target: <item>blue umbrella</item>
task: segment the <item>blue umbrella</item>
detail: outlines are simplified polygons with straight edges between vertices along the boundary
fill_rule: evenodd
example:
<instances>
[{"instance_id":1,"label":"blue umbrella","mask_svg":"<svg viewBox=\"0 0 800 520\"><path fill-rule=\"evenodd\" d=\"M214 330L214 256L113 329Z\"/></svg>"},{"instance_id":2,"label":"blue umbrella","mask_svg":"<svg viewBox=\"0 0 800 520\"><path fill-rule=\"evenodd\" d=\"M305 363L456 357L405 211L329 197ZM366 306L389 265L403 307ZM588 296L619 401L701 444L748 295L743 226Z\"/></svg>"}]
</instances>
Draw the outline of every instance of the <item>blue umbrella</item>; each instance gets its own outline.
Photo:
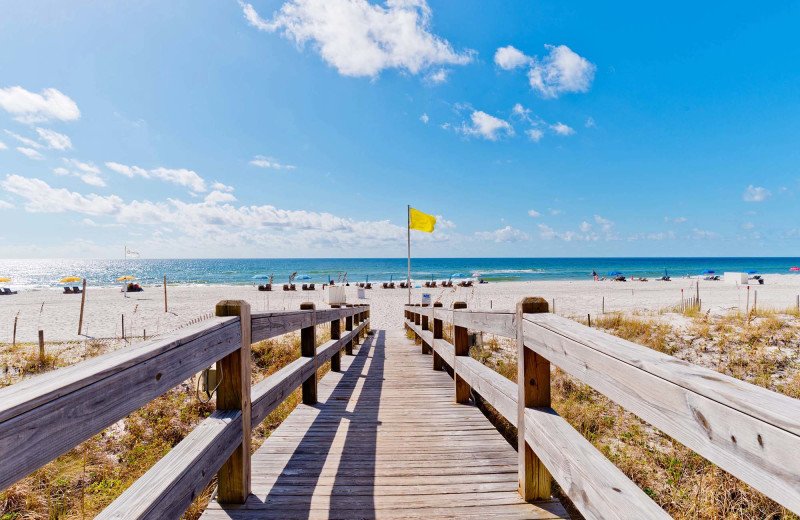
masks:
<instances>
[{"instance_id":1,"label":"blue umbrella","mask_svg":"<svg viewBox=\"0 0 800 520\"><path fill-rule=\"evenodd\" d=\"M268 279L269 277L269 276L264 274L261 274L253 276L253 279Z\"/></svg>"},{"instance_id":2,"label":"blue umbrella","mask_svg":"<svg viewBox=\"0 0 800 520\"><path fill-rule=\"evenodd\" d=\"M618 271L612 271L607 274L610 276L619 276L623 274L622 272Z\"/></svg>"},{"instance_id":3,"label":"blue umbrella","mask_svg":"<svg viewBox=\"0 0 800 520\"><path fill-rule=\"evenodd\" d=\"M757 272L757 270L748 270L747 273L750 274L756 274Z\"/></svg>"},{"instance_id":4,"label":"blue umbrella","mask_svg":"<svg viewBox=\"0 0 800 520\"><path fill-rule=\"evenodd\" d=\"M462 273L453 273L450 278L455 277L457 278L462 277L466 276Z\"/></svg>"},{"instance_id":5,"label":"blue umbrella","mask_svg":"<svg viewBox=\"0 0 800 520\"><path fill-rule=\"evenodd\" d=\"M713 274L716 272L713 270L705 270L700 273L702 274Z\"/></svg>"},{"instance_id":6,"label":"blue umbrella","mask_svg":"<svg viewBox=\"0 0 800 520\"><path fill-rule=\"evenodd\" d=\"M296 277L297 280L307 280L312 278L308 275L301 275Z\"/></svg>"}]
</instances>

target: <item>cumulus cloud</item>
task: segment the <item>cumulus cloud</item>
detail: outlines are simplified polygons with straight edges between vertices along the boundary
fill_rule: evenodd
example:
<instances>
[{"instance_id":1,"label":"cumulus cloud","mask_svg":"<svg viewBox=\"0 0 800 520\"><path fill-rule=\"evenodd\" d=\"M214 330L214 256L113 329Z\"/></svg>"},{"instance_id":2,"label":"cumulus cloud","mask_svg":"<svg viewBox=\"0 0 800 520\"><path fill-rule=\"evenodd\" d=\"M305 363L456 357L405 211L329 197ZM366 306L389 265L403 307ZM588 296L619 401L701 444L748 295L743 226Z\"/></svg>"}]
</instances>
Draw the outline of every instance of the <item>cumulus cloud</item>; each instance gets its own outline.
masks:
<instances>
[{"instance_id":1,"label":"cumulus cloud","mask_svg":"<svg viewBox=\"0 0 800 520\"><path fill-rule=\"evenodd\" d=\"M23 147L18 147L15 149L21 153L31 159L36 160L43 160L44 156L39 152L33 148Z\"/></svg>"},{"instance_id":2,"label":"cumulus cloud","mask_svg":"<svg viewBox=\"0 0 800 520\"><path fill-rule=\"evenodd\" d=\"M43 90L38 94L27 90L19 86L14 86L0 89L0 107L13 115L16 120L25 123L38 123L53 120L72 121L80 118L80 112L76 103L66 95L54 88L48 88Z\"/></svg>"},{"instance_id":3,"label":"cumulus cloud","mask_svg":"<svg viewBox=\"0 0 800 520\"><path fill-rule=\"evenodd\" d=\"M233 202L237 200L233 194L216 190L214 190L205 197L205 201L209 203L214 204L222 202Z\"/></svg>"},{"instance_id":4,"label":"cumulus cloud","mask_svg":"<svg viewBox=\"0 0 800 520\"><path fill-rule=\"evenodd\" d=\"M585 221L583 221L579 227L580 231L586 233L590 232L592 230L592 226L589 222Z\"/></svg>"},{"instance_id":5,"label":"cumulus cloud","mask_svg":"<svg viewBox=\"0 0 800 520\"><path fill-rule=\"evenodd\" d=\"M456 129L464 135L479 137L488 140L495 141L504 136L510 136L514 135L514 131L511 125L506 121L488 114L482 111L474 110L471 115L471 123L462 122L461 126Z\"/></svg>"},{"instance_id":6,"label":"cumulus cloud","mask_svg":"<svg viewBox=\"0 0 800 520\"><path fill-rule=\"evenodd\" d=\"M690 238L699 239L699 240L708 239L717 239L722 238L720 234L712 231L697 229L699 228L692 229L692 234Z\"/></svg>"},{"instance_id":7,"label":"cumulus cloud","mask_svg":"<svg viewBox=\"0 0 800 520\"><path fill-rule=\"evenodd\" d=\"M740 227L743 229L748 230L754 229L753 228L756 226L751 222L743 222Z\"/></svg>"},{"instance_id":8,"label":"cumulus cloud","mask_svg":"<svg viewBox=\"0 0 800 520\"><path fill-rule=\"evenodd\" d=\"M92 163L88 163L80 161L76 159L67 159L63 159L64 163L72 166L85 173L96 174L100 174L100 169Z\"/></svg>"},{"instance_id":9,"label":"cumulus cloud","mask_svg":"<svg viewBox=\"0 0 800 520\"><path fill-rule=\"evenodd\" d=\"M595 126L595 122L593 118L592 117L588 117L584 125L587 128L591 128Z\"/></svg>"},{"instance_id":10,"label":"cumulus cloud","mask_svg":"<svg viewBox=\"0 0 800 520\"><path fill-rule=\"evenodd\" d=\"M452 221L446 219L440 215L435 215L436 221L436 229L452 229L456 228L456 224Z\"/></svg>"},{"instance_id":11,"label":"cumulus cloud","mask_svg":"<svg viewBox=\"0 0 800 520\"><path fill-rule=\"evenodd\" d=\"M594 78L596 66L564 45L544 45L550 52L541 59L534 58L532 66L528 72L528 76L531 88L537 91L545 98L556 98L565 93L579 93L588 91Z\"/></svg>"},{"instance_id":12,"label":"cumulus cloud","mask_svg":"<svg viewBox=\"0 0 800 520\"><path fill-rule=\"evenodd\" d=\"M601 230L606 233L611 232L614 226L614 222L610 220L604 218L599 215L594 215L595 222L601 226Z\"/></svg>"},{"instance_id":13,"label":"cumulus cloud","mask_svg":"<svg viewBox=\"0 0 800 520\"><path fill-rule=\"evenodd\" d=\"M212 184L212 189L218 191L226 192L229 193L234 191L234 188L232 186L226 185L220 182L216 181Z\"/></svg>"},{"instance_id":14,"label":"cumulus cloud","mask_svg":"<svg viewBox=\"0 0 800 520\"><path fill-rule=\"evenodd\" d=\"M542 214L541 213L535 210L531 209L529 210L528 211L528 215L532 217L538 217Z\"/></svg>"},{"instance_id":15,"label":"cumulus cloud","mask_svg":"<svg viewBox=\"0 0 800 520\"><path fill-rule=\"evenodd\" d=\"M276 162L274 158L259 155L249 162L251 163L249 164L263 168L292 170L296 168L295 166L291 165L287 165Z\"/></svg>"},{"instance_id":16,"label":"cumulus cloud","mask_svg":"<svg viewBox=\"0 0 800 520\"><path fill-rule=\"evenodd\" d=\"M0 142L0 150L5 150L7 149L7 145L1 141Z\"/></svg>"},{"instance_id":17,"label":"cumulus cloud","mask_svg":"<svg viewBox=\"0 0 800 520\"><path fill-rule=\"evenodd\" d=\"M553 228L544 224L538 224L540 238L544 240L561 240L566 242L579 241L594 241L599 240L599 236L593 233L589 234L584 234L572 231L560 232L555 231Z\"/></svg>"},{"instance_id":18,"label":"cumulus cloud","mask_svg":"<svg viewBox=\"0 0 800 520\"><path fill-rule=\"evenodd\" d=\"M27 200L25 207L27 211L35 213L62 213L66 211L72 211L88 215L111 215L118 212L123 204L122 199L116 195L102 196L94 194L84 195L61 188L53 188L45 182L39 179L32 179L13 174L7 176L2 183L4 189Z\"/></svg>"},{"instance_id":19,"label":"cumulus cloud","mask_svg":"<svg viewBox=\"0 0 800 520\"><path fill-rule=\"evenodd\" d=\"M72 144L71 139L67 136L49 129L40 128L36 128L36 131L39 135L41 140L45 143L48 148L62 151L72 149Z\"/></svg>"},{"instance_id":20,"label":"cumulus cloud","mask_svg":"<svg viewBox=\"0 0 800 520\"><path fill-rule=\"evenodd\" d=\"M498 243L509 242L515 242L529 240L530 238L528 234L518 229L512 228L511 226L507 226L504 228L489 232L476 232L475 236L480 239L485 240L490 240Z\"/></svg>"},{"instance_id":21,"label":"cumulus cloud","mask_svg":"<svg viewBox=\"0 0 800 520\"><path fill-rule=\"evenodd\" d=\"M17 134L9 130L5 129L4 132L8 135L12 137L26 146L31 148L38 149L42 149L43 145L36 141L27 137Z\"/></svg>"},{"instance_id":22,"label":"cumulus cloud","mask_svg":"<svg viewBox=\"0 0 800 520\"><path fill-rule=\"evenodd\" d=\"M496 65L505 70L511 70L531 63L532 59L519 50L510 45L510 46L498 48L495 54L494 59Z\"/></svg>"},{"instance_id":23,"label":"cumulus cloud","mask_svg":"<svg viewBox=\"0 0 800 520\"><path fill-rule=\"evenodd\" d=\"M749 185L745 190L743 196L743 200L749 202L762 202L768 199L771 195L770 191L762 187L756 187L753 185Z\"/></svg>"},{"instance_id":24,"label":"cumulus cloud","mask_svg":"<svg viewBox=\"0 0 800 520\"><path fill-rule=\"evenodd\" d=\"M0 209L13 209L14 207L14 205L6 201L2 200L0 200Z\"/></svg>"},{"instance_id":25,"label":"cumulus cloud","mask_svg":"<svg viewBox=\"0 0 800 520\"><path fill-rule=\"evenodd\" d=\"M676 224L680 224L685 222L688 220L686 217L680 216L672 218L668 217L670 216L665 216L663 221L668 223L671 222Z\"/></svg>"},{"instance_id":26,"label":"cumulus cloud","mask_svg":"<svg viewBox=\"0 0 800 520\"><path fill-rule=\"evenodd\" d=\"M426 78L430 83L435 84L440 84L446 82L449 72L447 69L441 69L434 71L427 75Z\"/></svg>"},{"instance_id":27,"label":"cumulus cloud","mask_svg":"<svg viewBox=\"0 0 800 520\"><path fill-rule=\"evenodd\" d=\"M550 125L550 127L557 135L568 136L574 134L575 130L569 126L560 122Z\"/></svg>"},{"instance_id":28,"label":"cumulus cloud","mask_svg":"<svg viewBox=\"0 0 800 520\"><path fill-rule=\"evenodd\" d=\"M131 178L138 176L147 179L154 178L189 188L191 190L199 193L207 191L206 181L192 170L184 169L171 169L161 167L149 170L135 166L130 166L112 162L106 162L105 166L115 172Z\"/></svg>"},{"instance_id":29,"label":"cumulus cloud","mask_svg":"<svg viewBox=\"0 0 800 520\"><path fill-rule=\"evenodd\" d=\"M425 113L423 113L419 118L423 123L428 124L429 120L429 116Z\"/></svg>"},{"instance_id":30,"label":"cumulus cloud","mask_svg":"<svg viewBox=\"0 0 800 520\"><path fill-rule=\"evenodd\" d=\"M395 68L415 74L446 65L463 65L473 60L474 50L455 51L449 42L431 32L432 12L425 0L387 0L384 5L373 4L363 0L291 0L284 3L271 19L262 19L252 5L239 0L249 25L266 32L277 32L300 46L310 44L323 60L345 76L376 77L385 69Z\"/></svg>"}]
</instances>

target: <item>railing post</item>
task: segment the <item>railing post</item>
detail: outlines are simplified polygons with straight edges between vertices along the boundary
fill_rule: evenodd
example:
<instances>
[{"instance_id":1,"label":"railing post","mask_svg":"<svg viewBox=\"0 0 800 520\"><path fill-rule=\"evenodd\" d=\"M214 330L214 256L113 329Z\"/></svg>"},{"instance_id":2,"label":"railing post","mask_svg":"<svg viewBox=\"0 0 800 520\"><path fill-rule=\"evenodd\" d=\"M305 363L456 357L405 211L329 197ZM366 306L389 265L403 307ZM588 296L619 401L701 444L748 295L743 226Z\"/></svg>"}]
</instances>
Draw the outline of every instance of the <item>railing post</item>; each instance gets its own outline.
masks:
<instances>
[{"instance_id":1,"label":"railing post","mask_svg":"<svg viewBox=\"0 0 800 520\"><path fill-rule=\"evenodd\" d=\"M468 331L466 327L454 326L454 350L455 356L469 356L468 335ZM470 396L470 388L464 379L459 376L457 368L458 362L458 357L456 357L454 363L455 401L458 403L468 403ZM453 302L453 310L464 309L468 308L466 302Z\"/></svg>"},{"instance_id":2,"label":"railing post","mask_svg":"<svg viewBox=\"0 0 800 520\"><path fill-rule=\"evenodd\" d=\"M431 330L429 328L429 319L427 315L421 314L420 319L421 329L425 331ZM427 354L431 352L431 346L427 344L424 340L421 339L421 354ZM423 308L427 308L429 305L424 303L420 306Z\"/></svg>"},{"instance_id":3,"label":"railing post","mask_svg":"<svg viewBox=\"0 0 800 520\"><path fill-rule=\"evenodd\" d=\"M368 322L366 327L365 330L365 337L371 329L369 321L370 319L370 307L368 304L366 307L365 314L365 318Z\"/></svg>"},{"instance_id":4,"label":"railing post","mask_svg":"<svg viewBox=\"0 0 800 520\"><path fill-rule=\"evenodd\" d=\"M339 340L341 336L340 333L340 319L337 319L330 321L330 332L331 340ZM331 371L337 372L341 371L341 348L339 348L331 359ZM340 304L331 304L330 307L334 309L340 309Z\"/></svg>"},{"instance_id":5,"label":"railing post","mask_svg":"<svg viewBox=\"0 0 800 520\"><path fill-rule=\"evenodd\" d=\"M300 305L300 310L311 310L312 321L311 326L302 328L301 331L301 355L304 357L312 357L314 360L314 372L302 383L302 399L304 404L309 405L317 404L317 371L318 369L316 355L316 316L314 303L310 302L305 302Z\"/></svg>"},{"instance_id":6,"label":"railing post","mask_svg":"<svg viewBox=\"0 0 800 520\"><path fill-rule=\"evenodd\" d=\"M417 326L421 326L421 316L418 309L420 306L420 304L414 304L415 309L414 310L414 324ZM421 344L421 338L415 331L415 344Z\"/></svg>"},{"instance_id":7,"label":"railing post","mask_svg":"<svg viewBox=\"0 0 800 520\"><path fill-rule=\"evenodd\" d=\"M551 407L550 384L550 362L524 346L523 315L533 313L548 313L548 302L542 298L524 298L517 305L516 315L517 327L518 371L518 450L519 492L526 501L541 499L549 499L551 495L551 477L550 473L525 440L525 409L529 407Z\"/></svg>"},{"instance_id":8,"label":"railing post","mask_svg":"<svg viewBox=\"0 0 800 520\"><path fill-rule=\"evenodd\" d=\"M251 382L251 335L252 323L249 303L245 301L225 300L216 304L216 316L236 316L240 317L241 339L240 348L218 361L217 370L221 377L217 391L216 410L241 410L243 436L242 441L218 472L218 500L222 503L244 503L251 490L251 396L250 392Z\"/></svg>"},{"instance_id":9,"label":"railing post","mask_svg":"<svg viewBox=\"0 0 800 520\"><path fill-rule=\"evenodd\" d=\"M357 305L354 308L353 322L353 326L354 330L357 330L360 323L360 313ZM357 332L354 337L354 346L359 346L360 332Z\"/></svg>"},{"instance_id":10,"label":"railing post","mask_svg":"<svg viewBox=\"0 0 800 520\"><path fill-rule=\"evenodd\" d=\"M345 319L345 331L350 333L353 329L353 319L350 313ZM345 352L348 356L353 354L353 342L351 337L347 342L345 348ZM347 311L349 314L352 310L352 304L346 304Z\"/></svg>"},{"instance_id":11,"label":"railing post","mask_svg":"<svg viewBox=\"0 0 800 520\"><path fill-rule=\"evenodd\" d=\"M435 302L433 305L433 335L434 345L431 345L433 357L433 370L442 370L443 366L441 356L438 355L435 348L435 341L438 339L443 339L443 325L442 320L436 317L436 309L442 308L442 302Z\"/></svg>"}]
</instances>

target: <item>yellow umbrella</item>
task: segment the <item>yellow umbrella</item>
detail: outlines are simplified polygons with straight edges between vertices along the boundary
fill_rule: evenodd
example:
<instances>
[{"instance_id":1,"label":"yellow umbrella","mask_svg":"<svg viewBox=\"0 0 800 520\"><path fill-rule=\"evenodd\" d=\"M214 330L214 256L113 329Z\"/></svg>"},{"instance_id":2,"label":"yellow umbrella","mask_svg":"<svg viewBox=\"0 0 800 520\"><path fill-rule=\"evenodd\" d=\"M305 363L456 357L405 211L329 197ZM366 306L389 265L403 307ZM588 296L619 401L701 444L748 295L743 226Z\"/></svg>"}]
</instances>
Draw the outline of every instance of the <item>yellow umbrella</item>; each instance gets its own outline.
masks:
<instances>
[{"instance_id":1,"label":"yellow umbrella","mask_svg":"<svg viewBox=\"0 0 800 520\"><path fill-rule=\"evenodd\" d=\"M60 280L61 283L78 282L83 280L81 279L83 278L71 276L73 277L66 277Z\"/></svg>"},{"instance_id":2,"label":"yellow umbrella","mask_svg":"<svg viewBox=\"0 0 800 520\"><path fill-rule=\"evenodd\" d=\"M131 280L135 280L136 278L137 277L127 275L129 276L123 276L118 278L116 281L122 281Z\"/></svg>"},{"instance_id":3,"label":"yellow umbrella","mask_svg":"<svg viewBox=\"0 0 800 520\"><path fill-rule=\"evenodd\" d=\"M0 278L0 283L10 282L11 280L12 279L6 278Z\"/></svg>"}]
</instances>

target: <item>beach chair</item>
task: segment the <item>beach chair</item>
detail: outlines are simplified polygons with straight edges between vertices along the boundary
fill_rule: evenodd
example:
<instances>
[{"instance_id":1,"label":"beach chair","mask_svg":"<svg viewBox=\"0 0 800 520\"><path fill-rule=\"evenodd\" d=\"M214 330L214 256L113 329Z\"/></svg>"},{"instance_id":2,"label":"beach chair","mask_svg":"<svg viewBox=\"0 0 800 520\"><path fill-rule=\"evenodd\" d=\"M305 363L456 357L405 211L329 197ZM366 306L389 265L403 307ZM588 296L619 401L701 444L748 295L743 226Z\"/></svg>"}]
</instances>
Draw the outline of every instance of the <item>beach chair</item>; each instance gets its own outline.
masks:
<instances>
[{"instance_id":1,"label":"beach chair","mask_svg":"<svg viewBox=\"0 0 800 520\"><path fill-rule=\"evenodd\" d=\"M363 283L359 283L358 286L360 288L364 288L365 286L365 284Z\"/></svg>"},{"instance_id":2,"label":"beach chair","mask_svg":"<svg viewBox=\"0 0 800 520\"><path fill-rule=\"evenodd\" d=\"M390 282L388 287L391 289L395 289L396 287L394 282Z\"/></svg>"},{"instance_id":3,"label":"beach chair","mask_svg":"<svg viewBox=\"0 0 800 520\"><path fill-rule=\"evenodd\" d=\"M72 289L70 287L66 286L62 289L64 289L64 293L62 294L72 294Z\"/></svg>"},{"instance_id":4,"label":"beach chair","mask_svg":"<svg viewBox=\"0 0 800 520\"><path fill-rule=\"evenodd\" d=\"M74 286L73 285L72 292L74 294L80 294L82 293L82 289L80 287Z\"/></svg>"},{"instance_id":5,"label":"beach chair","mask_svg":"<svg viewBox=\"0 0 800 520\"><path fill-rule=\"evenodd\" d=\"M289 291L290 289L289 290L289 286L288 284L284 284L283 286L283 290L285 291Z\"/></svg>"},{"instance_id":6,"label":"beach chair","mask_svg":"<svg viewBox=\"0 0 800 520\"><path fill-rule=\"evenodd\" d=\"M264 291L266 290L264 285L258 285L258 291Z\"/></svg>"},{"instance_id":7,"label":"beach chair","mask_svg":"<svg viewBox=\"0 0 800 520\"><path fill-rule=\"evenodd\" d=\"M365 289L372 289L372 284L368 282L368 283L365 284Z\"/></svg>"},{"instance_id":8,"label":"beach chair","mask_svg":"<svg viewBox=\"0 0 800 520\"><path fill-rule=\"evenodd\" d=\"M388 289L388 282L383 282L382 284L382 288L384 289Z\"/></svg>"},{"instance_id":9,"label":"beach chair","mask_svg":"<svg viewBox=\"0 0 800 520\"><path fill-rule=\"evenodd\" d=\"M7 295L13 295L17 294L17 291L12 291L11 289L7 288L3 288L2 290L2 294Z\"/></svg>"},{"instance_id":10,"label":"beach chair","mask_svg":"<svg viewBox=\"0 0 800 520\"><path fill-rule=\"evenodd\" d=\"M301 289L301 290L306 291L308 290L308 285L306 284L302 284Z\"/></svg>"},{"instance_id":11,"label":"beach chair","mask_svg":"<svg viewBox=\"0 0 800 520\"><path fill-rule=\"evenodd\" d=\"M437 287L437 283L436 281L432 281L430 286L431 288L435 288Z\"/></svg>"},{"instance_id":12,"label":"beach chair","mask_svg":"<svg viewBox=\"0 0 800 520\"><path fill-rule=\"evenodd\" d=\"M316 284L313 283L309 284L309 289L310 291L314 291L315 289L315 285Z\"/></svg>"}]
</instances>

